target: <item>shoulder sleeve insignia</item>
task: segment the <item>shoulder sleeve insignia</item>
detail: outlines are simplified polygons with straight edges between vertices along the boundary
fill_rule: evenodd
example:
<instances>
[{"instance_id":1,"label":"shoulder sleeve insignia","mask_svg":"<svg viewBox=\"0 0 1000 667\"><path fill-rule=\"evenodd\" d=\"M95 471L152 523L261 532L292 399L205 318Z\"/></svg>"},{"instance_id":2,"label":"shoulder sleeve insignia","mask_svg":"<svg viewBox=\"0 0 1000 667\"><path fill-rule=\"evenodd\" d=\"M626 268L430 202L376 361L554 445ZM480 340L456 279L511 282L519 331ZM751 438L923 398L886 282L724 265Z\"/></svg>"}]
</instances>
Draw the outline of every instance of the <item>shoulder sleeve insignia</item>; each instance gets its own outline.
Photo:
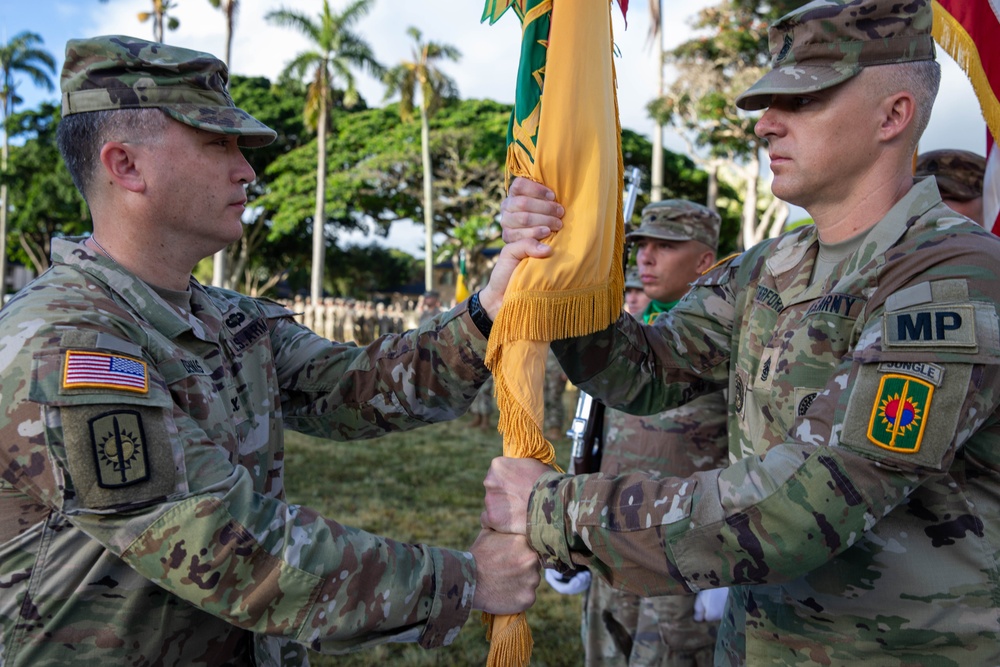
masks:
<instances>
[{"instance_id":1,"label":"shoulder sleeve insignia","mask_svg":"<svg viewBox=\"0 0 1000 667\"><path fill-rule=\"evenodd\" d=\"M881 448L895 452L914 454L919 451L926 426L926 421L934 391L934 385L918 378L896 374L887 374L882 377L876 397L872 406L867 435L869 440Z\"/></svg>"},{"instance_id":2,"label":"shoulder sleeve insignia","mask_svg":"<svg viewBox=\"0 0 1000 667\"><path fill-rule=\"evenodd\" d=\"M134 410L118 410L99 415L89 420L90 441L93 448L97 482L102 489L120 488L148 480L150 476L150 470L146 439L140 414Z\"/></svg>"},{"instance_id":3,"label":"shoulder sleeve insignia","mask_svg":"<svg viewBox=\"0 0 1000 667\"><path fill-rule=\"evenodd\" d=\"M70 350L66 352L62 384L62 389L89 388L101 388L144 393L148 393L148 369L144 361L125 356L102 352L75 350Z\"/></svg>"}]
</instances>

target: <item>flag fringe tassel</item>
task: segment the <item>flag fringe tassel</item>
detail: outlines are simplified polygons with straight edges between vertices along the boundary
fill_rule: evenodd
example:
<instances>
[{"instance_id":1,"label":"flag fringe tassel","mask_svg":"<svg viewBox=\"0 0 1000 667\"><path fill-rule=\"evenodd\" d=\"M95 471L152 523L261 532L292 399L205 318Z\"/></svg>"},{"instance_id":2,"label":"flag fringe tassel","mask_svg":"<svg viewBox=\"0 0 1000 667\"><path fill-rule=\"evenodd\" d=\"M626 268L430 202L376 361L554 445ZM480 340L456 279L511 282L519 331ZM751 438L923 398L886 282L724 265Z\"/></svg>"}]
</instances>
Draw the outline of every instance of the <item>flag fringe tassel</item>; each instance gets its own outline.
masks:
<instances>
[{"instance_id":1,"label":"flag fringe tassel","mask_svg":"<svg viewBox=\"0 0 1000 667\"><path fill-rule=\"evenodd\" d=\"M966 73L979 100L983 116L995 142L1000 143L1000 104L987 76L974 41L961 23L935 1L934 5L932 34L938 43L956 62Z\"/></svg>"},{"instance_id":2,"label":"flag fringe tassel","mask_svg":"<svg viewBox=\"0 0 1000 667\"><path fill-rule=\"evenodd\" d=\"M490 643L490 648L487 659L486 667L528 667L533 646L533 641L525 612L520 612L509 623L498 632L494 633L492 625L492 616L483 615L483 622L486 627L486 638Z\"/></svg>"},{"instance_id":3,"label":"flag fringe tassel","mask_svg":"<svg viewBox=\"0 0 1000 667\"><path fill-rule=\"evenodd\" d=\"M582 288L551 291L508 293L492 327L488 342L485 363L494 375L496 400L500 415L498 430L503 434L504 456L532 457L548 464L554 464L555 448L546 440L529 407L521 405L500 370L504 345L514 341L547 341L588 335L607 328L621 316L624 296L624 270L622 263L625 238L623 212L624 167L621 149L621 126L616 92L617 86L614 64L612 59L612 84L609 92L614 98L617 147L617 202L614 238L614 250L606 278L602 283ZM482 619L490 646L486 667L528 667L534 642L524 612L512 617L483 613ZM514 176L532 177L530 156L514 142L508 146L506 180Z\"/></svg>"}]
</instances>

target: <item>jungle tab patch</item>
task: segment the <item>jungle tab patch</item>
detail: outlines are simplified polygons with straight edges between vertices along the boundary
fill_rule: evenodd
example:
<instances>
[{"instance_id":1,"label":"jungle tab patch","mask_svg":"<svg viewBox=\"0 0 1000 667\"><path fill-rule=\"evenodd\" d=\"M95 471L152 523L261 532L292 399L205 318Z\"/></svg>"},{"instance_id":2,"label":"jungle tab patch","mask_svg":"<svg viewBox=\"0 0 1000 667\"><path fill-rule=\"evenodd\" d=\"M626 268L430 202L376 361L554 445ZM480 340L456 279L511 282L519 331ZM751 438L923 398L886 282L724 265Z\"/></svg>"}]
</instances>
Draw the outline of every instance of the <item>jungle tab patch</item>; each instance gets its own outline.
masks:
<instances>
[{"instance_id":1,"label":"jungle tab patch","mask_svg":"<svg viewBox=\"0 0 1000 667\"><path fill-rule=\"evenodd\" d=\"M882 449L909 454L916 454L920 449L926 425L926 420L935 388L933 384L912 376L893 374L886 374L881 379L878 391L872 406L867 435L868 439Z\"/></svg>"},{"instance_id":2,"label":"jungle tab patch","mask_svg":"<svg viewBox=\"0 0 1000 667\"><path fill-rule=\"evenodd\" d=\"M62 382L62 389L91 388L101 388L144 393L148 393L148 372L146 362L126 356L102 352L75 350L68 350L66 354Z\"/></svg>"},{"instance_id":3,"label":"jungle tab patch","mask_svg":"<svg viewBox=\"0 0 1000 667\"><path fill-rule=\"evenodd\" d=\"M134 410L115 410L98 415L88 420L91 447L94 459L98 486L105 489L112 489L125 487L148 480L150 476L150 469L147 444L140 413Z\"/></svg>"}]
</instances>

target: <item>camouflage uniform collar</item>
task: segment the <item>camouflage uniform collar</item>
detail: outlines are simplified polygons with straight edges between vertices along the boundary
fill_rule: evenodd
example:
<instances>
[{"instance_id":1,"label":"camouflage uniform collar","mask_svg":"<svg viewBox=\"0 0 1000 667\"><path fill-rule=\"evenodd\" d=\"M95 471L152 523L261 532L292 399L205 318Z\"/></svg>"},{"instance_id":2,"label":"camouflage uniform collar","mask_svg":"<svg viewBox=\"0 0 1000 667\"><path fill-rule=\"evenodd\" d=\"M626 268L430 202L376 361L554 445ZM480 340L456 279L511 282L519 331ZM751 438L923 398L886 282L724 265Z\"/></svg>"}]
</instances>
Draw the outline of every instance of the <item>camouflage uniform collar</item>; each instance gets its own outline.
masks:
<instances>
[{"instance_id":1,"label":"camouflage uniform collar","mask_svg":"<svg viewBox=\"0 0 1000 667\"><path fill-rule=\"evenodd\" d=\"M159 331L169 337L175 337L190 330L200 339L210 341L216 339L200 319L189 314L186 318L176 308L172 306L151 287L118 264L94 252L84 245L85 237L57 238L52 240L51 251L52 262L71 266L104 284L129 305L133 312L142 313L144 318L155 322ZM195 303L204 306L207 299L196 280L192 276L191 281L193 310Z\"/></svg>"},{"instance_id":2,"label":"camouflage uniform collar","mask_svg":"<svg viewBox=\"0 0 1000 667\"><path fill-rule=\"evenodd\" d=\"M922 218L932 209L943 204L941 197L934 179L925 179L913 186L868 233L863 245L846 264L842 276L831 291L842 290L852 274L875 258L883 255L905 235L910 228L914 220Z\"/></svg>"},{"instance_id":3,"label":"camouflage uniform collar","mask_svg":"<svg viewBox=\"0 0 1000 667\"><path fill-rule=\"evenodd\" d=\"M851 271L873 257L883 254L905 234L908 228L908 221L924 215L933 207L943 202L934 179L927 178L917 182L903 198L893 206L887 214L868 231L864 245L848 265ZM765 261L769 273L778 276L799 266L807 253L816 251L819 243L818 232L813 224L783 235L777 239L775 247Z\"/></svg>"}]
</instances>

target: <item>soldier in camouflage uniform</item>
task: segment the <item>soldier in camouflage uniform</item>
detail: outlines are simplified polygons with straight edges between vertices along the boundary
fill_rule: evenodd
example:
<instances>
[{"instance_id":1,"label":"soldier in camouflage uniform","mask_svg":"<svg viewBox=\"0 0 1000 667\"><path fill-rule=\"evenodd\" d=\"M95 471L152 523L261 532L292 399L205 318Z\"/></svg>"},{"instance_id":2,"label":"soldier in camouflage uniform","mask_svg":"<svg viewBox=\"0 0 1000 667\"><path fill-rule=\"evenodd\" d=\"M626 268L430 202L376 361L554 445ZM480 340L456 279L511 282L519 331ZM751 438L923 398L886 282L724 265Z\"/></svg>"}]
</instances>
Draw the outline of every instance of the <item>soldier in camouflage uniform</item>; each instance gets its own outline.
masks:
<instances>
[{"instance_id":1,"label":"soldier in camouflage uniform","mask_svg":"<svg viewBox=\"0 0 1000 667\"><path fill-rule=\"evenodd\" d=\"M645 293L643 289L643 285L636 267L631 267L626 271L625 282L624 307L626 311L636 317L640 317L651 300Z\"/></svg>"},{"instance_id":2,"label":"soldier in camouflage uniform","mask_svg":"<svg viewBox=\"0 0 1000 667\"><path fill-rule=\"evenodd\" d=\"M944 204L932 177L913 183L912 154L929 115L941 72L933 59L930 0L815 0L779 19L769 31L773 68L737 100L748 110L765 109L754 130L769 143L774 195L808 210L816 223L764 242L699 278L679 305L647 327L625 316L603 333L553 344L571 380L609 404L639 414L652 413L708 390L729 387L730 467L680 478L658 478L643 474L564 476L530 460L496 459L487 476L485 525L524 533L549 565L585 565L617 586L652 596L731 586L716 652L717 665L1000 665L1000 246L1000 240Z\"/></svg>"},{"instance_id":3,"label":"soldier in camouflage uniform","mask_svg":"<svg viewBox=\"0 0 1000 667\"><path fill-rule=\"evenodd\" d=\"M712 665L718 622L695 621L695 595L644 597L617 589L599 577L594 579L584 601L582 633L587 665L643 667L707 667ZM600 472L612 475L640 472L653 475L684 476L725 466L728 460L727 403L723 389L697 398L685 405L650 416L637 416L610 409L605 412L605 433ZM688 289L689 285L714 264L720 224L720 216L703 206L683 200L666 200L648 205L642 212L641 225L626 238L637 245L637 274L651 302L635 316L648 323L661 313L669 312Z\"/></svg>"},{"instance_id":4,"label":"soldier in camouflage uniform","mask_svg":"<svg viewBox=\"0 0 1000 667\"><path fill-rule=\"evenodd\" d=\"M918 179L934 175L943 200L947 206L981 224L984 224L983 201L983 188L986 165L986 158L969 151L956 149L941 149L919 154L916 161L914 177Z\"/></svg>"},{"instance_id":5,"label":"soldier in camouflage uniform","mask_svg":"<svg viewBox=\"0 0 1000 667\"><path fill-rule=\"evenodd\" d=\"M240 237L246 184L255 178L239 147L266 145L276 133L232 105L224 63L207 54L120 36L69 41L62 78L63 112L58 141L71 173L93 212L94 236L53 240L52 267L0 310L0 393L3 397L0 440L0 665L306 665L306 647L338 652L388 641L411 641L427 648L451 643L473 607L507 613L530 605L539 579L537 557L525 544L485 531L468 552L402 543L346 526L283 499L283 428L339 440L366 438L456 417L465 411L488 373L483 364L490 318L500 307L497 284L407 334L386 337L366 348L327 341L294 322L291 312L275 304L199 284L189 275L195 264ZM514 253L503 253L492 278L503 286L519 256L548 254L533 240Z\"/></svg>"}]
</instances>

